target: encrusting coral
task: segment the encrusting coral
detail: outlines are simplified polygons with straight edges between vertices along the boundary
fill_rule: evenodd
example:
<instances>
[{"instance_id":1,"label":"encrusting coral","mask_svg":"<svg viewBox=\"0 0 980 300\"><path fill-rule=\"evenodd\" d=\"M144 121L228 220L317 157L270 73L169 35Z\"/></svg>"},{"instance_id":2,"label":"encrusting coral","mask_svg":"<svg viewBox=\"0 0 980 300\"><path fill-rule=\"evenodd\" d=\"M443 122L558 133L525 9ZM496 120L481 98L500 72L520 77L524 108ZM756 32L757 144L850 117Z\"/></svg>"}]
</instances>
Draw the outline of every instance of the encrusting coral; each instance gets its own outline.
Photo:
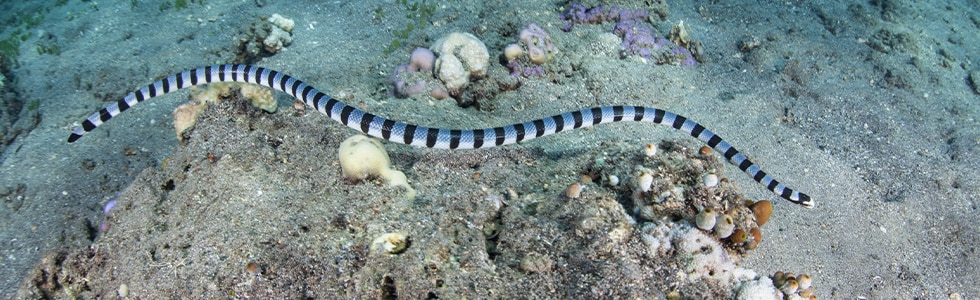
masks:
<instances>
[{"instance_id":1,"label":"encrusting coral","mask_svg":"<svg viewBox=\"0 0 980 300\"><path fill-rule=\"evenodd\" d=\"M540 77L544 75L544 70L541 65L545 64L552 60L557 53L557 48L553 43L549 34L542 28L534 23L528 23L519 33L518 37L519 43L506 45L504 49L504 56L507 62L507 66L511 72L511 76L515 76L530 77L535 76Z\"/></svg>"},{"instance_id":2,"label":"encrusting coral","mask_svg":"<svg viewBox=\"0 0 980 300\"><path fill-rule=\"evenodd\" d=\"M199 114L207 105L203 103L192 102L190 103L186 103L179 106L173 111L174 121L173 119L175 133L179 141L184 141L184 134L188 132L196 123Z\"/></svg>"},{"instance_id":3,"label":"encrusting coral","mask_svg":"<svg viewBox=\"0 0 980 300\"><path fill-rule=\"evenodd\" d=\"M183 141L187 133L192 129L196 122L199 114L210 104L216 103L233 96L236 92L241 94L245 98L250 100L252 105L270 113L274 113L278 107L271 89L264 87L250 84L221 82L209 84L203 87L192 87L191 102L180 105L173 111L174 121L174 127L178 140Z\"/></svg>"},{"instance_id":4,"label":"encrusting coral","mask_svg":"<svg viewBox=\"0 0 980 300\"><path fill-rule=\"evenodd\" d=\"M629 9L616 6L606 7L598 6L590 8L575 2L568 10L561 14L561 19L569 22L560 28L564 31L569 31L577 24L600 24L610 22L615 22L613 33L622 38L622 49L621 53L623 57L634 56L652 60L658 64L679 64L683 66L695 66L700 60L701 44L690 39L686 29L682 23L675 28L671 41L655 34L651 27L648 12L642 9ZM683 43L678 45L675 41Z\"/></svg>"},{"instance_id":5,"label":"encrusting coral","mask_svg":"<svg viewBox=\"0 0 980 300\"><path fill-rule=\"evenodd\" d=\"M265 111L271 113L276 112L278 106L271 89L261 86L246 84L242 84L240 87L240 92L242 96L250 100L252 105Z\"/></svg>"}]
</instances>

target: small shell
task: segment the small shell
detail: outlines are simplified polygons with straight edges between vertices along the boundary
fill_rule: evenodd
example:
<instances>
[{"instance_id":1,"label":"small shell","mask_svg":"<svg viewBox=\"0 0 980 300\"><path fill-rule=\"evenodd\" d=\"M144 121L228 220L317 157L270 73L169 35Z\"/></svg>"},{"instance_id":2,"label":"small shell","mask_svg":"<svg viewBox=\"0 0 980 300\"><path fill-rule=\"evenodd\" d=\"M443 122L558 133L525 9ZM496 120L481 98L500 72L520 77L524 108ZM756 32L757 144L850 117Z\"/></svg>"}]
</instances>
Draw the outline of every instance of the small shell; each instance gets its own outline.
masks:
<instances>
[{"instance_id":1,"label":"small shell","mask_svg":"<svg viewBox=\"0 0 980 300\"><path fill-rule=\"evenodd\" d=\"M763 226L769 219L773 210L773 206L770 201L766 200L761 200L751 205L750 208L753 212L757 226Z\"/></svg>"},{"instance_id":2,"label":"small shell","mask_svg":"<svg viewBox=\"0 0 980 300\"><path fill-rule=\"evenodd\" d=\"M702 177L704 185L707 187L713 187L715 186L719 183L719 179L717 175L713 173L706 173Z\"/></svg>"},{"instance_id":3,"label":"small shell","mask_svg":"<svg viewBox=\"0 0 980 300\"><path fill-rule=\"evenodd\" d=\"M646 144L644 147L644 153L647 157L651 157L657 154L657 145L653 143L649 143L651 144Z\"/></svg>"},{"instance_id":4,"label":"small shell","mask_svg":"<svg viewBox=\"0 0 980 300\"><path fill-rule=\"evenodd\" d=\"M519 199L519 194L513 188L509 187L507 187L506 190L507 199L513 201Z\"/></svg>"},{"instance_id":5,"label":"small shell","mask_svg":"<svg viewBox=\"0 0 980 300\"><path fill-rule=\"evenodd\" d=\"M732 217L726 214L722 214L717 217L715 227L714 226L715 233L718 238L726 238L730 236L733 232L735 226L734 221Z\"/></svg>"},{"instance_id":6,"label":"small shell","mask_svg":"<svg viewBox=\"0 0 980 300\"><path fill-rule=\"evenodd\" d=\"M787 295L795 294L798 290L798 282L794 279L787 279L779 288L780 291Z\"/></svg>"},{"instance_id":7,"label":"small shell","mask_svg":"<svg viewBox=\"0 0 980 300\"><path fill-rule=\"evenodd\" d=\"M804 290L806 290L810 288L812 283L811 278L809 275L805 274L801 274L796 278L799 285L799 289Z\"/></svg>"},{"instance_id":8,"label":"small shell","mask_svg":"<svg viewBox=\"0 0 980 300\"><path fill-rule=\"evenodd\" d=\"M815 295L813 295L814 291L813 289L804 289L800 288L798 292L798 295L804 299L810 299L810 297L815 297ZM960 298L956 298L950 297L950 299L962 299Z\"/></svg>"},{"instance_id":9,"label":"small shell","mask_svg":"<svg viewBox=\"0 0 980 300\"><path fill-rule=\"evenodd\" d=\"M396 254L401 253L408 247L409 243L408 237L406 235L399 233L385 233L373 240L371 245L371 249L373 253Z\"/></svg>"},{"instance_id":10,"label":"small shell","mask_svg":"<svg viewBox=\"0 0 980 300\"><path fill-rule=\"evenodd\" d=\"M775 275L771 276L771 278L774 286L781 286L787 279L787 278L786 274L782 271L778 271L773 274Z\"/></svg>"},{"instance_id":11,"label":"small shell","mask_svg":"<svg viewBox=\"0 0 980 300\"><path fill-rule=\"evenodd\" d=\"M643 192L649 192L651 188L653 182L653 178L652 175L646 172L643 172L637 179L637 189Z\"/></svg>"},{"instance_id":12,"label":"small shell","mask_svg":"<svg viewBox=\"0 0 980 300\"><path fill-rule=\"evenodd\" d=\"M762 238L762 234L760 229L758 228L760 227L752 227L754 228L750 229L749 234L753 237L755 245L757 245L761 242Z\"/></svg>"},{"instance_id":13,"label":"small shell","mask_svg":"<svg viewBox=\"0 0 980 300\"><path fill-rule=\"evenodd\" d=\"M714 228L716 223L716 219L717 215L715 211L709 208L705 208L698 213L695 220L697 227L703 230L710 230Z\"/></svg>"},{"instance_id":14,"label":"small shell","mask_svg":"<svg viewBox=\"0 0 980 300\"><path fill-rule=\"evenodd\" d=\"M582 189L583 189L582 185L577 182L570 184L567 188L565 193L566 197L573 199L576 199L580 197Z\"/></svg>"},{"instance_id":15,"label":"small shell","mask_svg":"<svg viewBox=\"0 0 980 300\"><path fill-rule=\"evenodd\" d=\"M258 264L257 264L254 262L248 262L246 266L246 270L251 274L257 274L259 270Z\"/></svg>"},{"instance_id":16,"label":"small shell","mask_svg":"<svg viewBox=\"0 0 980 300\"><path fill-rule=\"evenodd\" d=\"M702 146L699 150L699 154L704 155L710 155L712 152L711 148L708 146Z\"/></svg>"},{"instance_id":17,"label":"small shell","mask_svg":"<svg viewBox=\"0 0 980 300\"><path fill-rule=\"evenodd\" d=\"M117 289L117 293L120 297L125 298L129 297L128 296L129 288L128 290L128 285L124 284L121 284Z\"/></svg>"},{"instance_id":18,"label":"small shell","mask_svg":"<svg viewBox=\"0 0 980 300\"><path fill-rule=\"evenodd\" d=\"M735 229L731 235L730 236L730 241L735 244L739 245L746 241L747 237L747 234L741 229Z\"/></svg>"},{"instance_id":19,"label":"small shell","mask_svg":"<svg viewBox=\"0 0 980 300\"><path fill-rule=\"evenodd\" d=\"M620 184L620 179L615 175L610 175L607 177L607 181L610 186L618 186L619 182Z\"/></svg>"}]
</instances>

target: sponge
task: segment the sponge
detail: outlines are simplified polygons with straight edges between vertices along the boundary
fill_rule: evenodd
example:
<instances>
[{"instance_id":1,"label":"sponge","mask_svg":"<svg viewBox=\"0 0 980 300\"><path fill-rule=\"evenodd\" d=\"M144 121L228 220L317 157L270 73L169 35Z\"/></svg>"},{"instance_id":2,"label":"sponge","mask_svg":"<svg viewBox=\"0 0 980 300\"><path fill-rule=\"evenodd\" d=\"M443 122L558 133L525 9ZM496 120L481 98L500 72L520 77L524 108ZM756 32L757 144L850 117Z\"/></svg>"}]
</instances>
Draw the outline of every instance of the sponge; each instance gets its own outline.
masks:
<instances>
[{"instance_id":1,"label":"sponge","mask_svg":"<svg viewBox=\"0 0 980 300\"><path fill-rule=\"evenodd\" d=\"M339 159L341 164L343 176L349 179L358 180L362 180L374 176L379 177L386 181L388 185L394 187L399 186L403 187L407 190L406 197L413 201L417 192L407 183L407 178L403 172L392 169L389 156L381 143L374 139L363 135L355 135L343 141L339 148Z\"/></svg>"}]
</instances>

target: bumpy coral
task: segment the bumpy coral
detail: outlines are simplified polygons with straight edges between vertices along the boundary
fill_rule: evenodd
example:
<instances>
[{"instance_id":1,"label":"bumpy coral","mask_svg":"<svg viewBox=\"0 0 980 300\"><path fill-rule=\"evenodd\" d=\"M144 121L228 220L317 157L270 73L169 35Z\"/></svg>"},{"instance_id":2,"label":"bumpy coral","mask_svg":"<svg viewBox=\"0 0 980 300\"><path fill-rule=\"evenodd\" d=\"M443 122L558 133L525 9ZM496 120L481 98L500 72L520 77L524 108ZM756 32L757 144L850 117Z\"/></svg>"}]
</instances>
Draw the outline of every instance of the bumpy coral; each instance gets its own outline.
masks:
<instances>
[{"instance_id":1,"label":"bumpy coral","mask_svg":"<svg viewBox=\"0 0 980 300\"><path fill-rule=\"evenodd\" d=\"M507 45L504 50L504 55L507 62L507 66L511 72L511 76L536 77L540 77L544 75L544 70L542 65L552 60L558 51L554 44L552 43L550 35L542 28L534 23L530 23L519 32L519 43Z\"/></svg>"},{"instance_id":2,"label":"bumpy coral","mask_svg":"<svg viewBox=\"0 0 980 300\"><path fill-rule=\"evenodd\" d=\"M402 98L420 94L426 94L436 99L443 99L452 96L459 102L462 89L475 79L486 77L489 65L489 54L484 44L476 37L467 33L452 33L434 42L430 49L418 48L413 51L409 62L398 66L394 71L391 78L391 82L394 86L394 95Z\"/></svg>"},{"instance_id":3,"label":"bumpy coral","mask_svg":"<svg viewBox=\"0 0 980 300\"><path fill-rule=\"evenodd\" d=\"M291 32L296 23L293 21L275 13L272 17L252 23L247 31L236 37L239 43L236 53L236 61L244 63L253 63L259 60L263 57L267 57L278 53L291 44L292 40Z\"/></svg>"},{"instance_id":4,"label":"bumpy coral","mask_svg":"<svg viewBox=\"0 0 980 300\"><path fill-rule=\"evenodd\" d=\"M575 24L600 24L610 22L620 22L632 20L648 21L650 15L647 11L640 9L631 10L617 6L613 6L609 8L599 6L588 8L578 3L573 3L569 9L559 17L564 20L569 22L565 25L561 27L563 31L570 31Z\"/></svg>"},{"instance_id":5,"label":"bumpy coral","mask_svg":"<svg viewBox=\"0 0 980 300\"><path fill-rule=\"evenodd\" d=\"M436 41L430 48L438 57L435 62L435 74L443 82L450 92L457 92L466 86L472 78L480 78L486 75L489 64L489 54L485 44L472 34L455 32L448 35Z\"/></svg>"},{"instance_id":6,"label":"bumpy coral","mask_svg":"<svg viewBox=\"0 0 980 300\"><path fill-rule=\"evenodd\" d=\"M338 150L339 158L342 169L343 176L351 180L363 180L373 176L383 178L390 186L397 187L402 187L406 189L406 198L410 199L414 199L416 192L407 182L407 178L403 172L396 170L391 167L390 159L386 151L381 143L374 139L363 135L354 135L342 142Z\"/></svg>"},{"instance_id":7,"label":"bumpy coral","mask_svg":"<svg viewBox=\"0 0 980 300\"><path fill-rule=\"evenodd\" d=\"M430 96L436 99L443 99L449 97L447 89L438 79L434 78L432 72L435 61L435 55L431 50L424 48L417 48L412 52L409 63L405 63L398 66L394 71L390 79L394 87L394 96L404 98L421 94Z\"/></svg>"},{"instance_id":8,"label":"bumpy coral","mask_svg":"<svg viewBox=\"0 0 980 300\"><path fill-rule=\"evenodd\" d=\"M655 35L649 22L649 13L641 9L631 10L616 6L605 8L600 6L588 8L580 4L573 4L570 9L561 15L562 20L569 21L566 25L562 26L562 30L570 31L575 24L600 24L610 22L615 22L613 33L621 37L623 49L621 53L622 57L635 56L653 60L659 64L679 64L685 66L693 66L697 64L701 47L700 43L690 40L685 28L681 23L674 33L677 41L681 41L685 44L678 44L662 37ZM693 53L691 49L696 49Z\"/></svg>"},{"instance_id":9,"label":"bumpy coral","mask_svg":"<svg viewBox=\"0 0 980 300\"><path fill-rule=\"evenodd\" d=\"M521 43L527 50L527 57L532 63L540 65L550 61L554 56L557 50L553 43L552 44L550 35L542 28L534 23L530 23L519 33L519 39Z\"/></svg>"}]
</instances>

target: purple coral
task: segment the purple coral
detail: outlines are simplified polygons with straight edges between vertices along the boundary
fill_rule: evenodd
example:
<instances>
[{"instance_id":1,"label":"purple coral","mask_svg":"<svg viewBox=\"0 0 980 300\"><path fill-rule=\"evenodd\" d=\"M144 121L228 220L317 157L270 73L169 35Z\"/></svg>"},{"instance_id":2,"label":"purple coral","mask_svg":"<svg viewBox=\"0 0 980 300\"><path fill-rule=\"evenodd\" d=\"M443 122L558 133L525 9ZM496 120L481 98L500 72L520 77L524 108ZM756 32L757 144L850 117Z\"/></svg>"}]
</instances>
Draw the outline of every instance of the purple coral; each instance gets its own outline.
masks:
<instances>
[{"instance_id":1,"label":"purple coral","mask_svg":"<svg viewBox=\"0 0 980 300\"><path fill-rule=\"evenodd\" d=\"M400 98L406 98L414 95L427 93L432 97L436 99L443 99L449 96L444 86L436 81L432 73L433 67L435 60L435 55L431 50L423 48L417 48L412 53L410 57L410 62L401 64L395 68L390 80L394 87L394 91L393 95Z\"/></svg>"},{"instance_id":2,"label":"purple coral","mask_svg":"<svg viewBox=\"0 0 980 300\"><path fill-rule=\"evenodd\" d=\"M697 65L697 62L693 54L690 50L684 47L675 47L677 48L672 48L672 52L674 56L680 59L680 65L687 67L693 67Z\"/></svg>"},{"instance_id":3,"label":"purple coral","mask_svg":"<svg viewBox=\"0 0 980 300\"><path fill-rule=\"evenodd\" d=\"M609 22L616 22L613 33L622 38L623 56L639 56L646 59L654 59L659 63L674 63L678 62L683 66L695 66L697 62L689 49L675 44L664 38L654 35L649 22L649 13L641 9L632 10L614 6L608 9L600 6L589 8L575 2L571 8L559 17L569 23L561 27L563 31L570 31L575 24L599 24Z\"/></svg>"},{"instance_id":4,"label":"purple coral","mask_svg":"<svg viewBox=\"0 0 980 300\"><path fill-rule=\"evenodd\" d=\"M534 77L544 77L544 69L540 66L528 67L524 67L516 60L508 62L507 67L511 70L510 75L516 77L523 77L527 78Z\"/></svg>"},{"instance_id":5,"label":"purple coral","mask_svg":"<svg viewBox=\"0 0 980 300\"><path fill-rule=\"evenodd\" d=\"M624 49L625 56L636 55L648 59L653 57L653 53L659 50L670 42L662 37L654 36L652 32L643 24L632 20L617 22L613 33L623 38L621 45Z\"/></svg>"},{"instance_id":6,"label":"purple coral","mask_svg":"<svg viewBox=\"0 0 980 300\"><path fill-rule=\"evenodd\" d=\"M435 55L431 50L424 48L416 48L412 53L410 57L410 63L408 67L408 71L432 71L435 60Z\"/></svg>"},{"instance_id":7,"label":"purple coral","mask_svg":"<svg viewBox=\"0 0 980 300\"><path fill-rule=\"evenodd\" d=\"M618 22L630 20L648 20L650 14L646 11L641 9L632 10L616 6L607 9L603 7L599 6L588 8L578 3L573 3L570 9L560 16L561 19L570 22L560 28L564 31L570 31L575 24L599 24L609 22Z\"/></svg>"},{"instance_id":8,"label":"purple coral","mask_svg":"<svg viewBox=\"0 0 980 300\"><path fill-rule=\"evenodd\" d=\"M543 64L550 60L556 51L556 48L552 42L549 34L539 26L534 23L529 23L525 28L520 31L519 36L520 43L527 49L527 56L532 63L539 65Z\"/></svg>"}]
</instances>

